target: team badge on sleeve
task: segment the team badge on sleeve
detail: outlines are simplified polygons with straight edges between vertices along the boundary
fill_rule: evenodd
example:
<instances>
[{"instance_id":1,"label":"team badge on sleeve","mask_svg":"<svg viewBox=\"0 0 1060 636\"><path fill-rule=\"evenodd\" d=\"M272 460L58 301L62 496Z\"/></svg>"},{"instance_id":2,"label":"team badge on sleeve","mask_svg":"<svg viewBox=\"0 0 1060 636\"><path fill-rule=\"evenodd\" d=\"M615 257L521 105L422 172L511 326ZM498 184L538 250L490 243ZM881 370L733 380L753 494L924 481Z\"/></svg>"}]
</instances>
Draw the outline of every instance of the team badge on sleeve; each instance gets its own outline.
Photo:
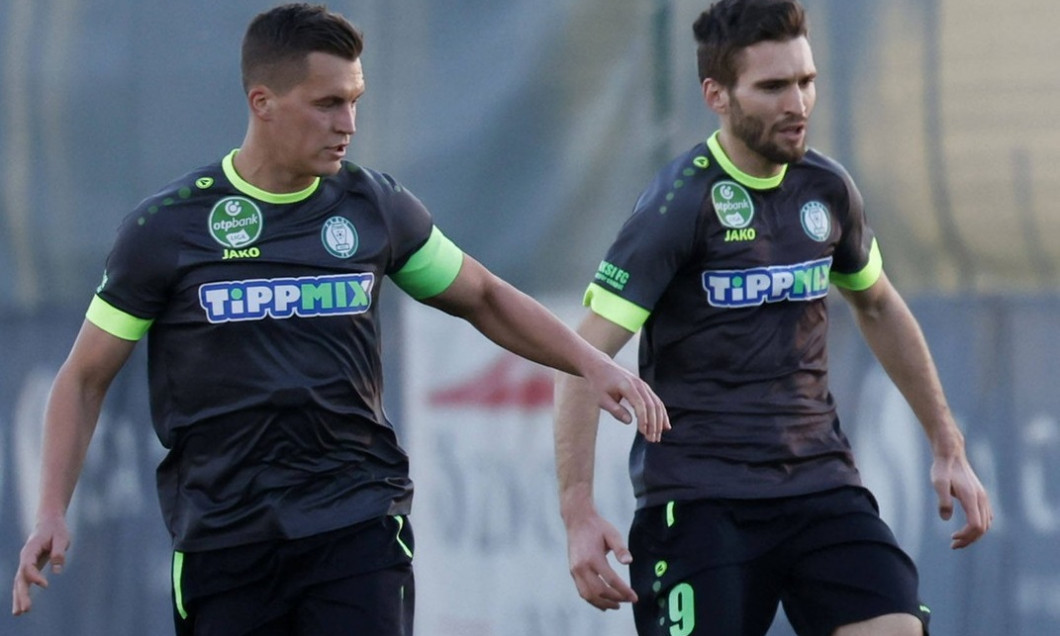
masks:
<instances>
[{"instance_id":1,"label":"team badge on sleeve","mask_svg":"<svg viewBox=\"0 0 1060 636\"><path fill-rule=\"evenodd\" d=\"M754 216L754 206L750 195L740 184L730 181L720 181L712 186L711 193L713 205L716 213L723 226L736 229L745 228L749 226Z\"/></svg>"},{"instance_id":2,"label":"team badge on sleeve","mask_svg":"<svg viewBox=\"0 0 1060 636\"><path fill-rule=\"evenodd\" d=\"M816 201L810 201L801 208L800 215L802 226L808 236L818 242L823 242L829 237L831 229L831 217L828 209L823 203Z\"/></svg>"},{"instance_id":3,"label":"team badge on sleeve","mask_svg":"<svg viewBox=\"0 0 1060 636\"><path fill-rule=\"evenodd\" d=\"M227 197L218 201L214 206L209 216L209 231L214 240L226 247L237 248L248 246L259 238L263 227L263 219L261 211L253 201L242 197Z\"/></svg>"}]
</instances>

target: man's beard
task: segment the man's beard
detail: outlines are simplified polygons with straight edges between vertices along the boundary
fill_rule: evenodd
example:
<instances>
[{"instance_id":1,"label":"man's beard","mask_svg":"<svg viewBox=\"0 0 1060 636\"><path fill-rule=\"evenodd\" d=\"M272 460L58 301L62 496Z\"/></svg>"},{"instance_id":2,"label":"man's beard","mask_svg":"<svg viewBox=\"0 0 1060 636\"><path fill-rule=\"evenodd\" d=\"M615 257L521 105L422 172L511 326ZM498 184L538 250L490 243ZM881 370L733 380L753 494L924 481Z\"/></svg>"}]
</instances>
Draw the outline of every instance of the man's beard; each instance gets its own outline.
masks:
<instances>
[{"instance_id":1,"label":"man's beard","mask_svg":"<svg viewBox=\"0 0 1060 636\"><path fill-rule=\"evenodd\" d=\"M733 134L745 144L749 149L763 157L770 162L778 165L792 163L801 159L806 154L806 144L805 137L799 146L791 149L782 147L773 141L766 133L766 126L762 119L746 115L735 96L730 94L731 120Z\"/></svg>"}]
</instances>

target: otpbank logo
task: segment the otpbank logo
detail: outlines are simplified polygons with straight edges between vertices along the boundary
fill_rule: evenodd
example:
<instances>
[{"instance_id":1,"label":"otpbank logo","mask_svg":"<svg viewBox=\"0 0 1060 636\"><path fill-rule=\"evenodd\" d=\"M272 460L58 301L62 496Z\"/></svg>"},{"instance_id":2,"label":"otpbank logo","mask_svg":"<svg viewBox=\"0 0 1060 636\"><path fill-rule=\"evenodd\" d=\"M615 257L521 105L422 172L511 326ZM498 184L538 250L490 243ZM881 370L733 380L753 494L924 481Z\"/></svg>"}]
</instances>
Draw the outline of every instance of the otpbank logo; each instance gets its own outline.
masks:
<instances>
[{"instance_id":1,"label":"otpbank logo","mask_svg":"<svg viewBox=\"0 0 1060 636\"><path fill-rule=\"evenodd\" d=\"M199 289L200 304L205 310L210 323L220 323L235 321L261 320L266 318L285 319L294 316L307 317L365 313L371 306L371 293L375 276L371 273L326 276L215 282L202 285Z\"/></svg>"},{"instance_id":2,"label":"otpbank logo","mask_svg":"<svg viewBox=\"0 0 1060 636\"><path fill-rule=\"evenodd\" d=\"M735 308L757 306L766 302L795 301L807 301L825 297L829 289L829 276L832 258L826 258L792 265L755 268L745 270L711 271L704 272L702 276L709 303L716 307Z\"/></svg>"}]
</instances>

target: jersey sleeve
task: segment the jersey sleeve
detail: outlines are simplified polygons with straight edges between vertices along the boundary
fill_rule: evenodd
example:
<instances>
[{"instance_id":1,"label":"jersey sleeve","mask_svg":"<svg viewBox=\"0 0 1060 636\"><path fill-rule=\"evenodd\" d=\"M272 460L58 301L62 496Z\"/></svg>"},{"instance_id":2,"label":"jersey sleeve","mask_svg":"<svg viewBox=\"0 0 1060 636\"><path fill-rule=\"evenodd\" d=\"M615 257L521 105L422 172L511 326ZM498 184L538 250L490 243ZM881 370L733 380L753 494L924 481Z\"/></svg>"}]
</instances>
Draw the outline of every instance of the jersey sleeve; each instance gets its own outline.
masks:
<instances>
[{"instance_id":1,"label":"jersey sleeve","mask_svg":"<svg viewBox=\"0 0 1060 636\"><path fill-rule=\"evenodd\" d=\"M630 217L620 230L616 239L607 252L584 296L583 303L595 313L635 333L648 319L655 305L679 270L693 253L703 201L702 190L667 177L666 170L640 196Z\"/></svg>"},{"instance_id":2,"label":"jersey sleeve","mask_svg":"<svg viewBox=\"0 0 1060 636\"><path fill-rule=\"evenodd\" d=\"M391 276L392 280L409 295L418 300L435 296L449 287L456 278L463 263L463 252L436 227L432 227L432 232L426 243L410 257L402 268Z\"/></svg>"},{"instance_id":3,"label":"jersey sleeve","mask_svg":"<svg viewBox=\"0 0 1060 636\"><path fill-rule=\"evenodd\" d=\"M877 281L882 273L882 259L874 233L867 222L862 196L848 173L840 167L839 172L843 185L844 194L839 202L841 236L835 250L830 277L831 282L840 287L856 291L867 289Z\"/></svg>"},{"instance_id":4,"label":"jersey sleeve","mask_svg":"<svg viewBox=\"0 0 1060 636\"><path fill-rule=\"evenodd\" d=\"M413 298L419 299L428 298L444 291L455 280L463 262L463 252L436 227L429 212L419 199L390 176L369 170L369 176L374 182L380 205L389 228L392 254L391 266L387 273L396 284Z\"/></svg>"},{"instance_id":5,"label":"jersey sleeve","mask_svg":"<svg viewBox=\"0 0 1060 636\"><path fill-rule=\"evenodd\" d=\"M107 259L103 279L86 313L86 318L96 326L119 338L136 341L143 337L156 317L162 312L167 304L179 241L170 232L174 218L171 213L152 214L150 205L145 203L125 219L119 228L117 238Z\"/></svg>"}]
</instances>

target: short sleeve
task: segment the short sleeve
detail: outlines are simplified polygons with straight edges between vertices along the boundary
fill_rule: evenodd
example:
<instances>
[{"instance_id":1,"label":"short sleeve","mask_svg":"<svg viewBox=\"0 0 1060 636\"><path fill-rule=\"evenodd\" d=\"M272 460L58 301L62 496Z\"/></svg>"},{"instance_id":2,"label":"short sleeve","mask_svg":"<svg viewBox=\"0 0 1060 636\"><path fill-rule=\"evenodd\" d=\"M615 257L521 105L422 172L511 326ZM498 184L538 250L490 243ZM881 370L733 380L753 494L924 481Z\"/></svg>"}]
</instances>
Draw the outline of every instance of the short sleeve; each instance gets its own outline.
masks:
<instances>
[{"instance_id":1,"label":"short sleeve","mask_svg":"<svg viewBox=\"0 0 1060 636\"><path fill-rule=\"evenodd\" d=\"M398 286L416 299L428 298L442 292L455 280L463 262L463 252L434 225L432 216L422 202L410 191L389 175L368 169L363 169L372 187L388 230L391 248L391 258L387 273Z\"/></svg>"},{"instance_id":2,"label":"short sleeve","mask_svg":"<svg viewBox=\"0 0 1060 636\"><path fill-rule=\"evenodd\" d=\"M648 318L655 305L679 270L686 264L693 254L703 203L703 189L666 176L672 171L666 170L641 194L631 216L622 227L598 268L584 298L584 304L603 317L631 331L636 331Z\"/></svg>"},{"instance_id":3,"label":"short sleeve","mask_svg":"<svg viewBox=\"0 0 1060 636\"><path fill-rule=\"evenodd\" d=\"M867 222L862 196L848 173L840 167L837 168L842 181L845 194L845 201L841 201L839 207L840 217L839 222L842 233L835 249L830 277L831 282L840 287L855 290L861 290L872 286L882 273L882 257L873 231Z\"/></svg>"},{"instance_id":4,"label":"short sleeve","mask_svg":"<svg viewBox=\"0 0 1060 636\"><path fill-rule=\"evenodd\" d=\"M428 241L408 259L403 268L391 276L392 280L404 291L417 300L432 297L442 292L449 287L456 278L463 263L463 252L435 226Z\"/></svg>"},{"instance_id":5,"label":"short sleeve","mask_svg":"<svg viewBox=\"0 0 1060 636\"><path fill-rule=\"evenodd\" d=\"M433 220L428 210L418 198L390 175L366 168L361 168L371 193L386 225L390 243L391 257L385 273L392 275L404 267L409 258L427 243L434 228Z\"/></svg>"},{"instance_id":6,"label":"short sleeve","mask_svg":"<svg viewBox=\"0 0 1060 636\"><path fill-rule=\"evenodd\" d=\"M149 213L150 207L145 204L126 217L119 228L116 240L107 258L103 278L86 315L89 321L111 334L127 340L138 340L146 333L155 318L161 314L168 302L176 255L179 242L172 232L173 221L179 221L173 212Z\"/></svg>"}]
</instances>

